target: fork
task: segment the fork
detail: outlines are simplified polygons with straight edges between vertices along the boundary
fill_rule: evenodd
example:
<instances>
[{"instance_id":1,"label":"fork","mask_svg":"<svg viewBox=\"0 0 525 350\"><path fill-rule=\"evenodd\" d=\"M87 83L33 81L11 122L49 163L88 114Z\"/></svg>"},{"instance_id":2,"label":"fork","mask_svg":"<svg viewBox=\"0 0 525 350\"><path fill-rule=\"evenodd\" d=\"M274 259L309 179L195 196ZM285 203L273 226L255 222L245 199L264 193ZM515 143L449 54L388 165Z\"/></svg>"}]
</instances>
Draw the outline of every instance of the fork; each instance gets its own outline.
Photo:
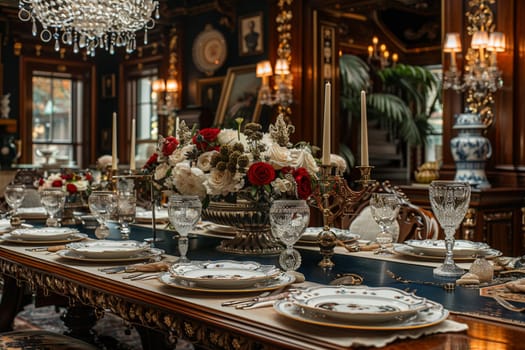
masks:
<instances>
[{"instance_id":1,"label":"fork","mask_svg":"<svg viewBox=\"0 0 525 350\"><path fill-rule=\"evenodd\" d=\"M525 312L525 307L519 307L514 305L508 301L503 298L499 296L493 296L493 299L501 306L508 310L516 312Z\"/></svg>"}]
</instances>

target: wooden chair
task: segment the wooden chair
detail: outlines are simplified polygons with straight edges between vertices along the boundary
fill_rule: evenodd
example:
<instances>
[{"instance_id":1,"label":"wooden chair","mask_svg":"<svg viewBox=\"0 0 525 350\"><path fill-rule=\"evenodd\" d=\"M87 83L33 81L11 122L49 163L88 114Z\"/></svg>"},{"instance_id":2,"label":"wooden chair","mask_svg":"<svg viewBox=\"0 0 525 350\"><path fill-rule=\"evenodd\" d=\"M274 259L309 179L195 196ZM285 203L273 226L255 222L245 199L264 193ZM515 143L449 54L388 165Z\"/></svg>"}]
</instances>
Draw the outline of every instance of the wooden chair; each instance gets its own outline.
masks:
<instances>
[{"instance_id":1,"label":"wooden chair","mask_svg":"<svg viewBox=\"0 0 525 350\"><path fill-rule=\"evenodd\" d=\"M352 205L348 206L336 225L342 228L350 228L355 221L360 220L364 220L371 224L371 216L368 209L370 198L373 193L396 193L401 200L401 206L397 222L399 229L399 235L397 241L402 242L409 239L438 239L439 226L432 213L411 203L407 196L397 187L392 185L387 181L381 183L377 182L369 186L366 190L362 192L361 197Z\"/></svg>"},{"instance_id":2,"label":"wooden chair","mask_svg":"<svg viewBox=\"0 0 525 350\"><path fill-rule=\"evenodd\" d=\"M75 338L48 331L38 330L25 330L23 331L15 331L3 333L0 333L0 349L5 350L36 349L71 350L95 350L99 348Z\"/></svg>"}]
</instances>

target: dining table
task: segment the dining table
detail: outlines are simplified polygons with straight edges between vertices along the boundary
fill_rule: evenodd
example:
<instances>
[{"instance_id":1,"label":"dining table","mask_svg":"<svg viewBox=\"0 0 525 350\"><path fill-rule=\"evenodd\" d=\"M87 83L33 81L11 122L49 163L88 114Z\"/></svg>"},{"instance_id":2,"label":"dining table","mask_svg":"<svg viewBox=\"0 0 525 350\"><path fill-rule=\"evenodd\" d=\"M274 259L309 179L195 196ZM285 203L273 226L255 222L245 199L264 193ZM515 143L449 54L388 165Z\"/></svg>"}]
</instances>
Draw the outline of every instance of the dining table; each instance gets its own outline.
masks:
<instances>
[{"instance_id":1,"label":"dining table","mask_svg":"<svg viewBox=\"0 0 525 350\"><path fill-rule=\"evenodd\" d=\"M389 256L378 255L371 251L350 251L338 246L332 258L335 266L323 269L318 264L322 257L316 244L295 245L303 259L298 271L306 279L278 289L279 293L291 289L303 290L311 287L345 284L358 284L372 288L394 288L443 306L448 315L444 321L425 327L408 325L401 327L335 327L328 321L302 322L301 316L295 317L277 312L270 302L260 307L241 309L223 305L224 301L259 296L261 291L238 291L204 290L197 288L180 288L166 283L160 277L163 272L146 279L128 279L125 273L107 273L107 268L123 266L121 262L101 262L69 258L48 250L44 244L6 241L0 235L0 268L4 281L0 312L0 332L8 329L27 290L40 295L58 295L65 298L68 307L94 310L93 314L113 313L140 330L144 349L159 349L159 341L149 339L154 335L162 335L165 342L175 344L178 338L189 340L199 349L348 349L374 347L389 349L525 349L525 313L512 311L504 308L479 286L460 286L434 278L432 271L439 261L415 259L397 254ZM228 239L228 233L199 228L190 235L187 257L192 261L253 261L261 264L279 266L278 255L246 255L225 253L217 249L222 239ZM177 233L166 228L151 229L148 224L132 225L130 239L141 242L145 240L161 252L160 259L169 263L177 262ZM95 239L92 230L79 226L80 231L86 233L88 239ZM113 228L109 239L119 240L118 230ZM471 260L460 264L468 270Z\"/></svg>"}]
</instances>

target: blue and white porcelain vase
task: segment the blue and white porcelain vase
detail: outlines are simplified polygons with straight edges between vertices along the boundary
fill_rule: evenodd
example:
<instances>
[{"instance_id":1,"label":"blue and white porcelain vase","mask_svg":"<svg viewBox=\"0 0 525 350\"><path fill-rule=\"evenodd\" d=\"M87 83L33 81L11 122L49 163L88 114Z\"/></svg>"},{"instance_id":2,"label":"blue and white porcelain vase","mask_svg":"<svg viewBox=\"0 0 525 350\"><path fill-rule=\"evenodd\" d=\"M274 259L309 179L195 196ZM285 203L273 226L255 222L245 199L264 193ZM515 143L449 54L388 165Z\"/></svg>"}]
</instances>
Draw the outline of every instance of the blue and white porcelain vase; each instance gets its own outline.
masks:
<instances>
[{"instance_id":1,"label":"blue and white porcelain vase","mask_svg":"<svg viewBox=\"0 0 525 350\"><path fill-rule=\"evenodd\" d=\"M458 130L458 135L451 139L451 152L456 165L455 181L467 182L476 188L489 188L491 186L486 176L485 169L486 161L491 157L492 151L490 140L482 135L487 126L482 122L479 114L467 113L455 115L456 121L453 129Z\"/></svg>"}]
</instances>

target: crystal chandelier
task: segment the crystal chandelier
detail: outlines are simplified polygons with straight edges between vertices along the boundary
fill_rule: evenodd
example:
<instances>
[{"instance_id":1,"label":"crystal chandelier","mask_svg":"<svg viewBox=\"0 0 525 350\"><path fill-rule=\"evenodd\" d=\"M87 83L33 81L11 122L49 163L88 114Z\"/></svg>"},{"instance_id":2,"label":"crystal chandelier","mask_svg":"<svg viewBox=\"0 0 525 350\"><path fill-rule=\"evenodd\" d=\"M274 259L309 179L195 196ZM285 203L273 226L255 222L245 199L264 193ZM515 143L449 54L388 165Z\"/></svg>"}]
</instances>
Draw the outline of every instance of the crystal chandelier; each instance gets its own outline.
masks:
<instances>
[{"instance_id":1,"label":"crystal chandelier","mask_svg":"<svg viewBox=\"0 0 525 350\"><path fill-rule=\"evenodd\" d=\"M59 52L61 44L72 46L75 53L84 48L88 56L94 56L96 48L104 49L113 54L116 47L125 47L128 54L136 50L136 32L144 29L144 45L148 42L147 32L155 26L155 20L159 18L158 1L152 0L19 0L19 19L23 21L32 21L32 34L37 37L38 33L37 21L41 23L40 39L44 42L54 41L54 49Z\"/></svg>"},{"instance_id":2,"label":"crystal chandelier","mask_svg":"<svg viewBox=\"0 0 525 350\"><path fill-rule=\"evenodd\" d=\"M462 52L460 33L447 33L443 51L450 54L450 62L449 69L444 72L443 83L443 88L455 90L459 92L466 91L466 103L471 112L481 115L484 124L491 125L494 119L492 108L494 101L493 93L503 86L503 80L497 64L497 53L505 51L505 37L503 33L495 31L494 16L489 5L495 3L495 0L474 0L469 2L472 7L465 13L468 21L467 32L472 38L470 47L466 51L463 77L456 64L456 53Z\"/></svg>"}]
</instances>

